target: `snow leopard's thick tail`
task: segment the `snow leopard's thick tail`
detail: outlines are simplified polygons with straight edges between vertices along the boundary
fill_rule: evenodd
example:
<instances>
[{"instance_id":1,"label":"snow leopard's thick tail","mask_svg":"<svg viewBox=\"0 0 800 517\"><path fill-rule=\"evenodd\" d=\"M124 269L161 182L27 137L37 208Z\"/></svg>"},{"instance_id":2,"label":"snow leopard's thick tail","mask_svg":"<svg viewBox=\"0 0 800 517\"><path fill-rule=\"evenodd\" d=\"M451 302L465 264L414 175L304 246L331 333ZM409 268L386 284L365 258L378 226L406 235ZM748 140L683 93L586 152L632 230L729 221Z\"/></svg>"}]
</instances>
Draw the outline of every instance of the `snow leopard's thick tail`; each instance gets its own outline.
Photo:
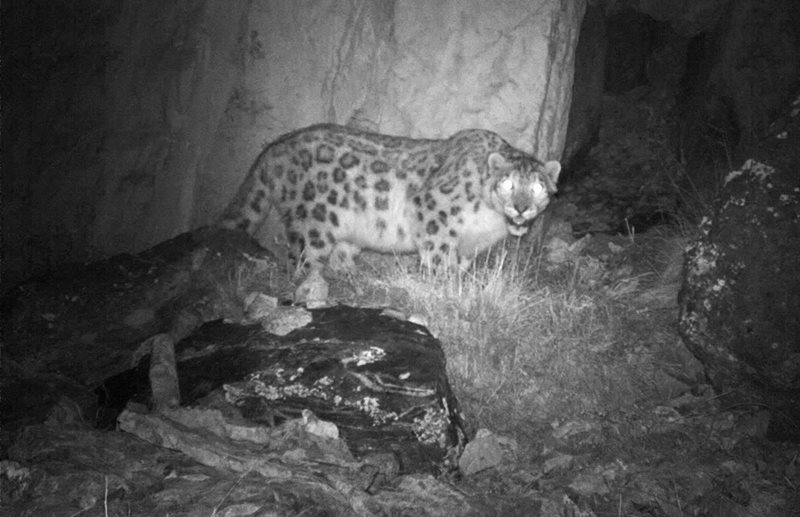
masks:
<instances>
[{"instance_id":1,"label":"snow leopard's thick tail","mask_svg":"<svg viewBox=\"0 0 800 517\"><path fill-rule=\"evenodd\" d=\"M266 217L272 204L270 196L265 185L259 181L259 174L262 160L259 158L248 173L231 202L227 206L217 223L222 228L243 230L251 235L256 231L261 223Z\"/></svg>"}]
</instances>

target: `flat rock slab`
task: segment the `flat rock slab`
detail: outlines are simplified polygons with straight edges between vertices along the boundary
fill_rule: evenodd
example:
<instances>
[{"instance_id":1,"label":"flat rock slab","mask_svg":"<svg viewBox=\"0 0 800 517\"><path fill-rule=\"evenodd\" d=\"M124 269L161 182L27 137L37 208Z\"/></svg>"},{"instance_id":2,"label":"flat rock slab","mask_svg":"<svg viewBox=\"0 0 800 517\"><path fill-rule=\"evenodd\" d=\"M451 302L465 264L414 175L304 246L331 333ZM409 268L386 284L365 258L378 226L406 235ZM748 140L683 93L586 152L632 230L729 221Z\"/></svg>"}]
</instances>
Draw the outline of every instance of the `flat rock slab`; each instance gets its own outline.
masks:
<instances>
[{"instance_id":1,"label":"flat rock slab","mask_svg":"<svg viewBox=\"0 0 800 517\"><path fill-rule=\"evenodd\" d=\"M84 427L39 425L27 428L9 451L8 459L0 463L0 514L5 515L87 516L146 515L195 516L220 515L286 515L360 517L391 515L439 516L444 515L488 515L487 508L471 501L458 490L428 475L407 475L395 479L391 489L369 493L357 484L358 471L335 465L328 466L296 456L284 455L281 461L269 457L271 469L249 468L241 472L202 464L184 454L145 442L128 433L90 430ZM263 453L250 459L257 461L270 454Z\"/></svg>"}]
</instances>

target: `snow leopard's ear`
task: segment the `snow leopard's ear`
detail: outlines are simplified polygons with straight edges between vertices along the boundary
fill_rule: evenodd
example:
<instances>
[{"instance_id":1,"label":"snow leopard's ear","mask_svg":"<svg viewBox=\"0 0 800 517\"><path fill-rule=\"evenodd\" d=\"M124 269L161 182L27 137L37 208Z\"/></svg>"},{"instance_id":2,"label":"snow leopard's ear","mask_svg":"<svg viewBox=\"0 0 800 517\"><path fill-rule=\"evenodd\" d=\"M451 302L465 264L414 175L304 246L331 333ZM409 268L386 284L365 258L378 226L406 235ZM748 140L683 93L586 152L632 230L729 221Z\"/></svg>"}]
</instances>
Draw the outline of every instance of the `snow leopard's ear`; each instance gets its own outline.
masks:
<instances>
[{"instance_id":1,"label":"snow leopard's ear","mask_svg":"<svg viewBox=\"0 0 800 517\"><path fill-rule=\"evenodd\" d=\"M541 170L547 187L550 192L557 192L556 184L561 171L561 166L558 161L552 160L554 161L549 161L542 165Z\"/></svg>"},{"instance_id":2,"label":"snow leopard's ear","mask_svg":"<svg viewBox=\"0 0 800 517\"><path fill-rule=\"evenodd\" d=\"M549 178L554 182L552 183L557 183L558 178L561 170L561 164L557 161L553 160L545 163L544 168L545 172Z\"/></svg>"},{"instance_id":3,"label":"snow leopard's ear","mask_svg":"<svg viewBox=\"0 0 800 517\"><path fill-rule=\"evenodd\" d=\"M512 167L512 163L505 158L502 154L496 152L492 152L488 157L487 162L491 173L500 172L506 171Z\"/></svg>"}]
</instances>

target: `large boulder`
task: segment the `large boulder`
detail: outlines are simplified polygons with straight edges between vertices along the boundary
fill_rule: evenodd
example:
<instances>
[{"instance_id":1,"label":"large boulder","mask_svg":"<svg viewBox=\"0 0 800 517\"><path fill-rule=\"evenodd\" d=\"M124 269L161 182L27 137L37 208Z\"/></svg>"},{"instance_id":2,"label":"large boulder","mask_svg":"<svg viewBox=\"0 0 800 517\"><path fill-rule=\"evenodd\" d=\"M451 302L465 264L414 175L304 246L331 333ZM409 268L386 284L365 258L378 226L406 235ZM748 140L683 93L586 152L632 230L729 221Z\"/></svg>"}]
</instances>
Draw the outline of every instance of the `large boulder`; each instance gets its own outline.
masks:
<instances>
[{"instance_id":1,"label":"large boulder","mask_svg":"<svg viewBox=\"0 0 800 517\"><path fill-rule=\"evenodd\" d=\"M703 219L700 236L687 249L683 286L680 295L680 330L687 345L704 364L709 378L719 391L767 401L794 402L800 389L800 239L800 99L798 96L786 117L759 146L749 151L753 157L727 176L712 216Z\"/></svg>"},{"instance_id":2,"label":"large boulder","mask_svg":"<svg viewBox=\"0 0 800 517\"><path fill-rule=\"evenodd\" d=\"M192 335L174 345L174 367L178 379L180 407L166 413L172 421L185 417L196 422L199 418L180 412L188 407L203 414L220 410L224 421L245 426L252 432L274 428L291 419L317 417L327 422L332 436L341 440L348 453L360 460L381 453L397 462L400 473L434 473L455 467L445 455L463 445L465 436L457 400L453 396L446 374L446 361L440 344L425 328L381 310L338 306L305 311L300 307L278 307L274 309L286 320L286 311L308 313L307 323L281 337L265 329L265 318L250 326L213 321L197 329ZM156 398L163 385L152 376L157 359L155 347L137 366L103 383L108 400L126 398L157 403ZM161 418L155 423L153 414L142 418L128 411L118 418L123 429L150 441L149 434L162 426ZM169 443L174 433L158 431L163 436L154 443Z\"/></svg>"},{"instance_id":3,"label":"large boulder","mask_svg":"<svg viewBox=\"0 0 800 517\"><path fill-rule=\"evenodd\" d=\"M800 188L795 171L779 171L765 164L749 159L739 170L732 172L725 185L716 216L703 220L701 237L692 244L687 252L685 278L680 297L681 307L680 328L686 343L703 362L714 385L722 391L757 384L779 390L800 390L800 253Z\"/></svg>"}]
</instances>

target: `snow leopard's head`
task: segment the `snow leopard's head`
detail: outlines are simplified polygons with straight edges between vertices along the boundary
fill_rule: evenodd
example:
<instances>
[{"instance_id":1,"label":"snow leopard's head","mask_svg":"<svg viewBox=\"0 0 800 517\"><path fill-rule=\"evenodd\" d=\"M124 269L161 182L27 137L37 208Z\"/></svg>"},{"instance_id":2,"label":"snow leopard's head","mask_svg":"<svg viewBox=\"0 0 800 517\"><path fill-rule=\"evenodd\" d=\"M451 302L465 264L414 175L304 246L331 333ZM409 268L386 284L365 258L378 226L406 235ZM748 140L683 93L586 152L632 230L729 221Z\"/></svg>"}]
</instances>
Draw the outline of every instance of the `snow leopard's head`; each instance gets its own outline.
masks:
<instances>
[{"instance_id":1,"label":"snow leopard's head","mask_svg":"<svg viewBox=\"0 0 800 517\"><path fill-rule=\"evenodd\" d=\"M549 203L551 195L557 191L556 184L561 168L560 163L556 161L540 162L534 158L521 152L511 153L493 152L488 157L488 165L493 184L491 198L495 210L505 215L509 233L516 236L524 235L528 230L528 223L543 211Z\"/></svg>"}]
</instances>

